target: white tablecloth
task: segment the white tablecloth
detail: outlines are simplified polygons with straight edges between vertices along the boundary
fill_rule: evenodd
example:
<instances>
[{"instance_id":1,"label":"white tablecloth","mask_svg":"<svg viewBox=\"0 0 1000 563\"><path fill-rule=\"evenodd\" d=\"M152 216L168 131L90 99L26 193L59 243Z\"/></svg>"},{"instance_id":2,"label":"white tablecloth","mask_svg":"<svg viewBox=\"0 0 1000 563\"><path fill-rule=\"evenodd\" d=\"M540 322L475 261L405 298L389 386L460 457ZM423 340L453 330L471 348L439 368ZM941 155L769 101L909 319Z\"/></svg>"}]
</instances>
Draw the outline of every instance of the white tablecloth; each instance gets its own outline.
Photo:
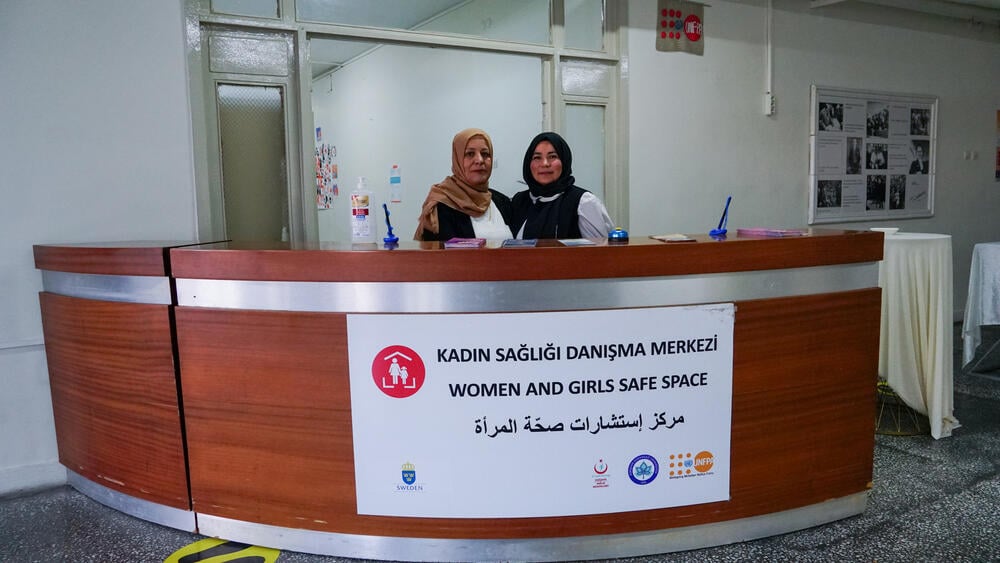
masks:
<instances>
[{"instance_id":1,"label":"white tablecloth","mask_svg":"<svg viewBox=\"0 0 1000 563\"><path fill-rule=\"evenodd\" d=\"M1000 325L1000 242L975 244L973 252L962 334L963 340L963 365L972 360L981 341L980 325Z\"/></svg>"},{"instance_id":2,"label":"white tablecloth","mask_svg":"<svg viewBox=\"0 0 1000 563\"><path fill-rule=\"evenodd\" d=\"M883 289L879 362L879 374L908 406L928 416L931 435L935 438L950 436L952 429L960 425L953 415L953 333L952 306L953 296L951 235L915 233L898 233L885 236L884 257L879 270L879 284Z\"/></svg>"}]
</instances>

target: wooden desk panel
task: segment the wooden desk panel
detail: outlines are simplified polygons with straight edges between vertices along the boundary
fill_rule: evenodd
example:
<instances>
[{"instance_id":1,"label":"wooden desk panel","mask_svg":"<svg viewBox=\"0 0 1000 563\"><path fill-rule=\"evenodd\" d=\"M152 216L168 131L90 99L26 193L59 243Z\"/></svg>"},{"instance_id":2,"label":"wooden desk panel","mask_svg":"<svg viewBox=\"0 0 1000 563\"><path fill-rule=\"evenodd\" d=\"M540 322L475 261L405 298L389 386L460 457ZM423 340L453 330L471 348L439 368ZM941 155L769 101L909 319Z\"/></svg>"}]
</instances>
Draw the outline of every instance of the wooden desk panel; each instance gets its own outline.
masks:
<instances>
[{"instance_id":1,"label":"wooden desk panel","mask_svg":"<svg viewBox=\"0 0 1000 563\"><path fill-rule=\"evenodd\" d=\"M178 342L191 470L192 499L196 512L289 528L380 536L498 539L566 537L635 532L695 525L768 514L863 492L870 486L874 443L875 389L881 290L874 288L838 293L738 302L735 324L731 483L731 501L621 514L511 519L436 519L359 516L356 512L346 338L346 315L190 308L177 307Z\"/></svg>"},{"instance_id":2,"label":"wooden desk panel","mask_svg":"<svg viewBox=\"0 0 1000 563\"><path fill-rule=\"evenodd\" d=\"M185 510L190 509L173 355L169 310L167 306L89 300L41 292L40 301L60 461L66 467L98 484L134 497Z\"/></svg>"},{"instance_id":3,"label":"wooden desk panel","mask_svg":"<svg viewBox=\"0 0 1000 563\"><path fill-rule=\"evenodd\" d=\"M352 250L350 245L323 244L316 246L293 247L286 243L224 243L171 249L170 258L173 275L178 278L235 280L356 282L501 281L620 278L719 273L835 265L881 260L883 233L810 228L810 236L779 238L731 236L720 241L696 234L697 243L666 243L644 237L636 237L627 245L599 245L568 248L553 240L540 240L537 247L465 250L445 249L438 242L426 243L403 242L395 250Z\"/></svg>"},{"instance_id":4,"label":"wooden desk panel","mask_svg":"<svg viewBox=\"0 0 1000 563\"><path fill-rule=\"evenodd\" d=\"M123 275L164 276L168 274L166 267L166 249L162 247L135 246L65 245L34 245L35 268L43 270L68 272L86 274Z\"/></svg>"}]
</instances>

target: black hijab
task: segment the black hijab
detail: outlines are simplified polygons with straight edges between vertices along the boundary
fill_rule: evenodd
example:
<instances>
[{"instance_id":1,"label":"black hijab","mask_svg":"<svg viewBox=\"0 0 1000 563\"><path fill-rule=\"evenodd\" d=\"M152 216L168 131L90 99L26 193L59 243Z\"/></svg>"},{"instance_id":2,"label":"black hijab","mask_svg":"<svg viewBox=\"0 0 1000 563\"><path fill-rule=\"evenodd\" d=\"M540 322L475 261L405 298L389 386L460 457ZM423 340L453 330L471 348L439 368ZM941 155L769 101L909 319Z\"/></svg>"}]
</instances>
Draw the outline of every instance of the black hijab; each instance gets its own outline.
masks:
<instances>
[{"instance_id":1,"label":"black hijab","mask_svg":"<svg viewBox=\"0 0 1000 563\"><path fill-rule=\"evenodd\" d=\"M571 173L572 154L569 146L561 136L553 132L543 132L535 137L529 145L524 157L522 173L531 195L536 201L525 198L526 209L523 208L523 225L522 238L527 239L544 238L579 237L575 213L573 213L572 225L560 225L561 218L565 222L561 209L566 199L563 194L574 185L575 180ZM549 141L562 162L562 174L553 182L543 185L535 180L531 172L532 158L537 147L543 141ZM537 198L551 198L557 196L547 202Z\"/></svg>"},{"instance_id":2,"label":"black hijab","mask_svg":"<svg viewBox=\"0 0 1000 563\"><path fill-rule=\"evenodd\" d=\"M572 154L569 146L561 136L554 132L544 132L537 135L531 142L524 156L522 172L524 180L528 186L531 194L535 197L549 197L562 192L574 184L575 180L572 174ZM542 141L547 141L552 144L562 163L562 174L553 182L546 185L539 184L533 177L530 168L534 151Z\"/></svg>"}]
</instances>

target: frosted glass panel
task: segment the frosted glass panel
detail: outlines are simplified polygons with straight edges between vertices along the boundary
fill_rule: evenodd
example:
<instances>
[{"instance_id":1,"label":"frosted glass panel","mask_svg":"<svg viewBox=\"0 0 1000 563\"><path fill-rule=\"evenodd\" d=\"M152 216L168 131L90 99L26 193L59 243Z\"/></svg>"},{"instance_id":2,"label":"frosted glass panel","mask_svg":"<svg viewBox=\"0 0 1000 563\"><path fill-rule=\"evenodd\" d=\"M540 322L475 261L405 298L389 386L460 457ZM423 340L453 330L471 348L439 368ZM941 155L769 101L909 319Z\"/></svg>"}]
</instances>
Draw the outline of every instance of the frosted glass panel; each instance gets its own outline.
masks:
<instances>
[{"instance_id":1,"label":"frosted glass panel","mask_svg":"<svg viewBox=\"0 0 1000 563\"><path fill-rule=\"evenodd\" d=\"M602 51L604 47L603 42L603 35L605 22L604 13L604 0L565 0L565 35L566 47L594 51Z\"/></svg>"},{"instance_id":2,"label":"frosted glass panel","mask_svg":"<svg viewBox=\"0 0 1000 563\"><path fill-rule=\"evenodd\" d=\"M281 76L288 76L289 45L285 39L270 39L246 36L212 35L209 39L210 72Z\"/></svg>"},{"instance_id":3,"label":"frosted glass panel","mask_svg":"<svg viewBox=\"0 0 1000 563\"><path fill-rule=\"evenodd\" d=\"M567 104L566 109L566 139L573 151L573 173L577 185L591 191L603 201L605 197L605 187L604 183L605 173L605 131L604 124L605 110L604 106Z\"/></svg>"},{"instance_id":4,"label":"frosted glass panel","mask_svg":"<svg viewBox=\"0 0 1000 563\"><path fill-rule=\"evenodd\" d=\"M217 88L217 98L221 146L224 204L227 236L235 240L281 240L283 228L287 228L288 202L285 168L285 131L283 93L281 87L219 84Z\"/></svg>"},{"instance_id":5,"label":"frosted glass panel","mask_svg":"<svg viewBox=\"0 0 1000 563\"><path fill-rule=\"evenodd\" d=\"M607 64L589 61L563 59L561 63L562 85L563 92L567 94L607 97L611 94L613 72L615 67Z\"/></svg>"},{"instance_id":6,"label":"frosted glass panel","mask_svg":"<svg viewBox=\"0 0 1000 563\"><path fill-rule=\"evenodd\" d=\"M271 18L279 18L279 13L278 0L211 0L211 12L233 15L238 15Z\"/></svg>"},{"instance_id":7,"label":"frosted glass panel","mask_svg":"<svg viewBox=\"0 0 1000 563\"><path fill-rule=\"evenodd\" d=\"M440 32L539 44L549 44L549 0L298 0L296 4L297 18L306 21Z\"/></svg>"}]
</instances>

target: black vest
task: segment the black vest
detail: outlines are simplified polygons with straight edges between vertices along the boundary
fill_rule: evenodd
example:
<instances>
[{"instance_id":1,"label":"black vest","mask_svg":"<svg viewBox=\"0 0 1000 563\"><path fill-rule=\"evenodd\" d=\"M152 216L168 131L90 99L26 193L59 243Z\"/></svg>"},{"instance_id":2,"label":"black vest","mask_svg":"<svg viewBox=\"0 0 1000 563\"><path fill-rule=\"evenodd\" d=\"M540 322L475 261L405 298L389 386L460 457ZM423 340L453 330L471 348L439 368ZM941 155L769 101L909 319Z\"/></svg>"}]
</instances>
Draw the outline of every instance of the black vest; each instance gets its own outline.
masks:
<instances>
[{"instance_id":1,"label":"black vest","mask_svg":"<svg viewBox=\"0 0 1000 563\"><path fill-rule=\"evenodd\" d=\"M544 235L538 238L581 238L581 232L579 226L579 205L582 195L588 191L576 186L570 186L560 197L549 203L558 206L555 225L546 225L544 229ZM533 205L528 190L516 193L512 200L512 208L513 214L512 229L516 237L525 222L528 211Z\"/></svg>"}]
</instances>

